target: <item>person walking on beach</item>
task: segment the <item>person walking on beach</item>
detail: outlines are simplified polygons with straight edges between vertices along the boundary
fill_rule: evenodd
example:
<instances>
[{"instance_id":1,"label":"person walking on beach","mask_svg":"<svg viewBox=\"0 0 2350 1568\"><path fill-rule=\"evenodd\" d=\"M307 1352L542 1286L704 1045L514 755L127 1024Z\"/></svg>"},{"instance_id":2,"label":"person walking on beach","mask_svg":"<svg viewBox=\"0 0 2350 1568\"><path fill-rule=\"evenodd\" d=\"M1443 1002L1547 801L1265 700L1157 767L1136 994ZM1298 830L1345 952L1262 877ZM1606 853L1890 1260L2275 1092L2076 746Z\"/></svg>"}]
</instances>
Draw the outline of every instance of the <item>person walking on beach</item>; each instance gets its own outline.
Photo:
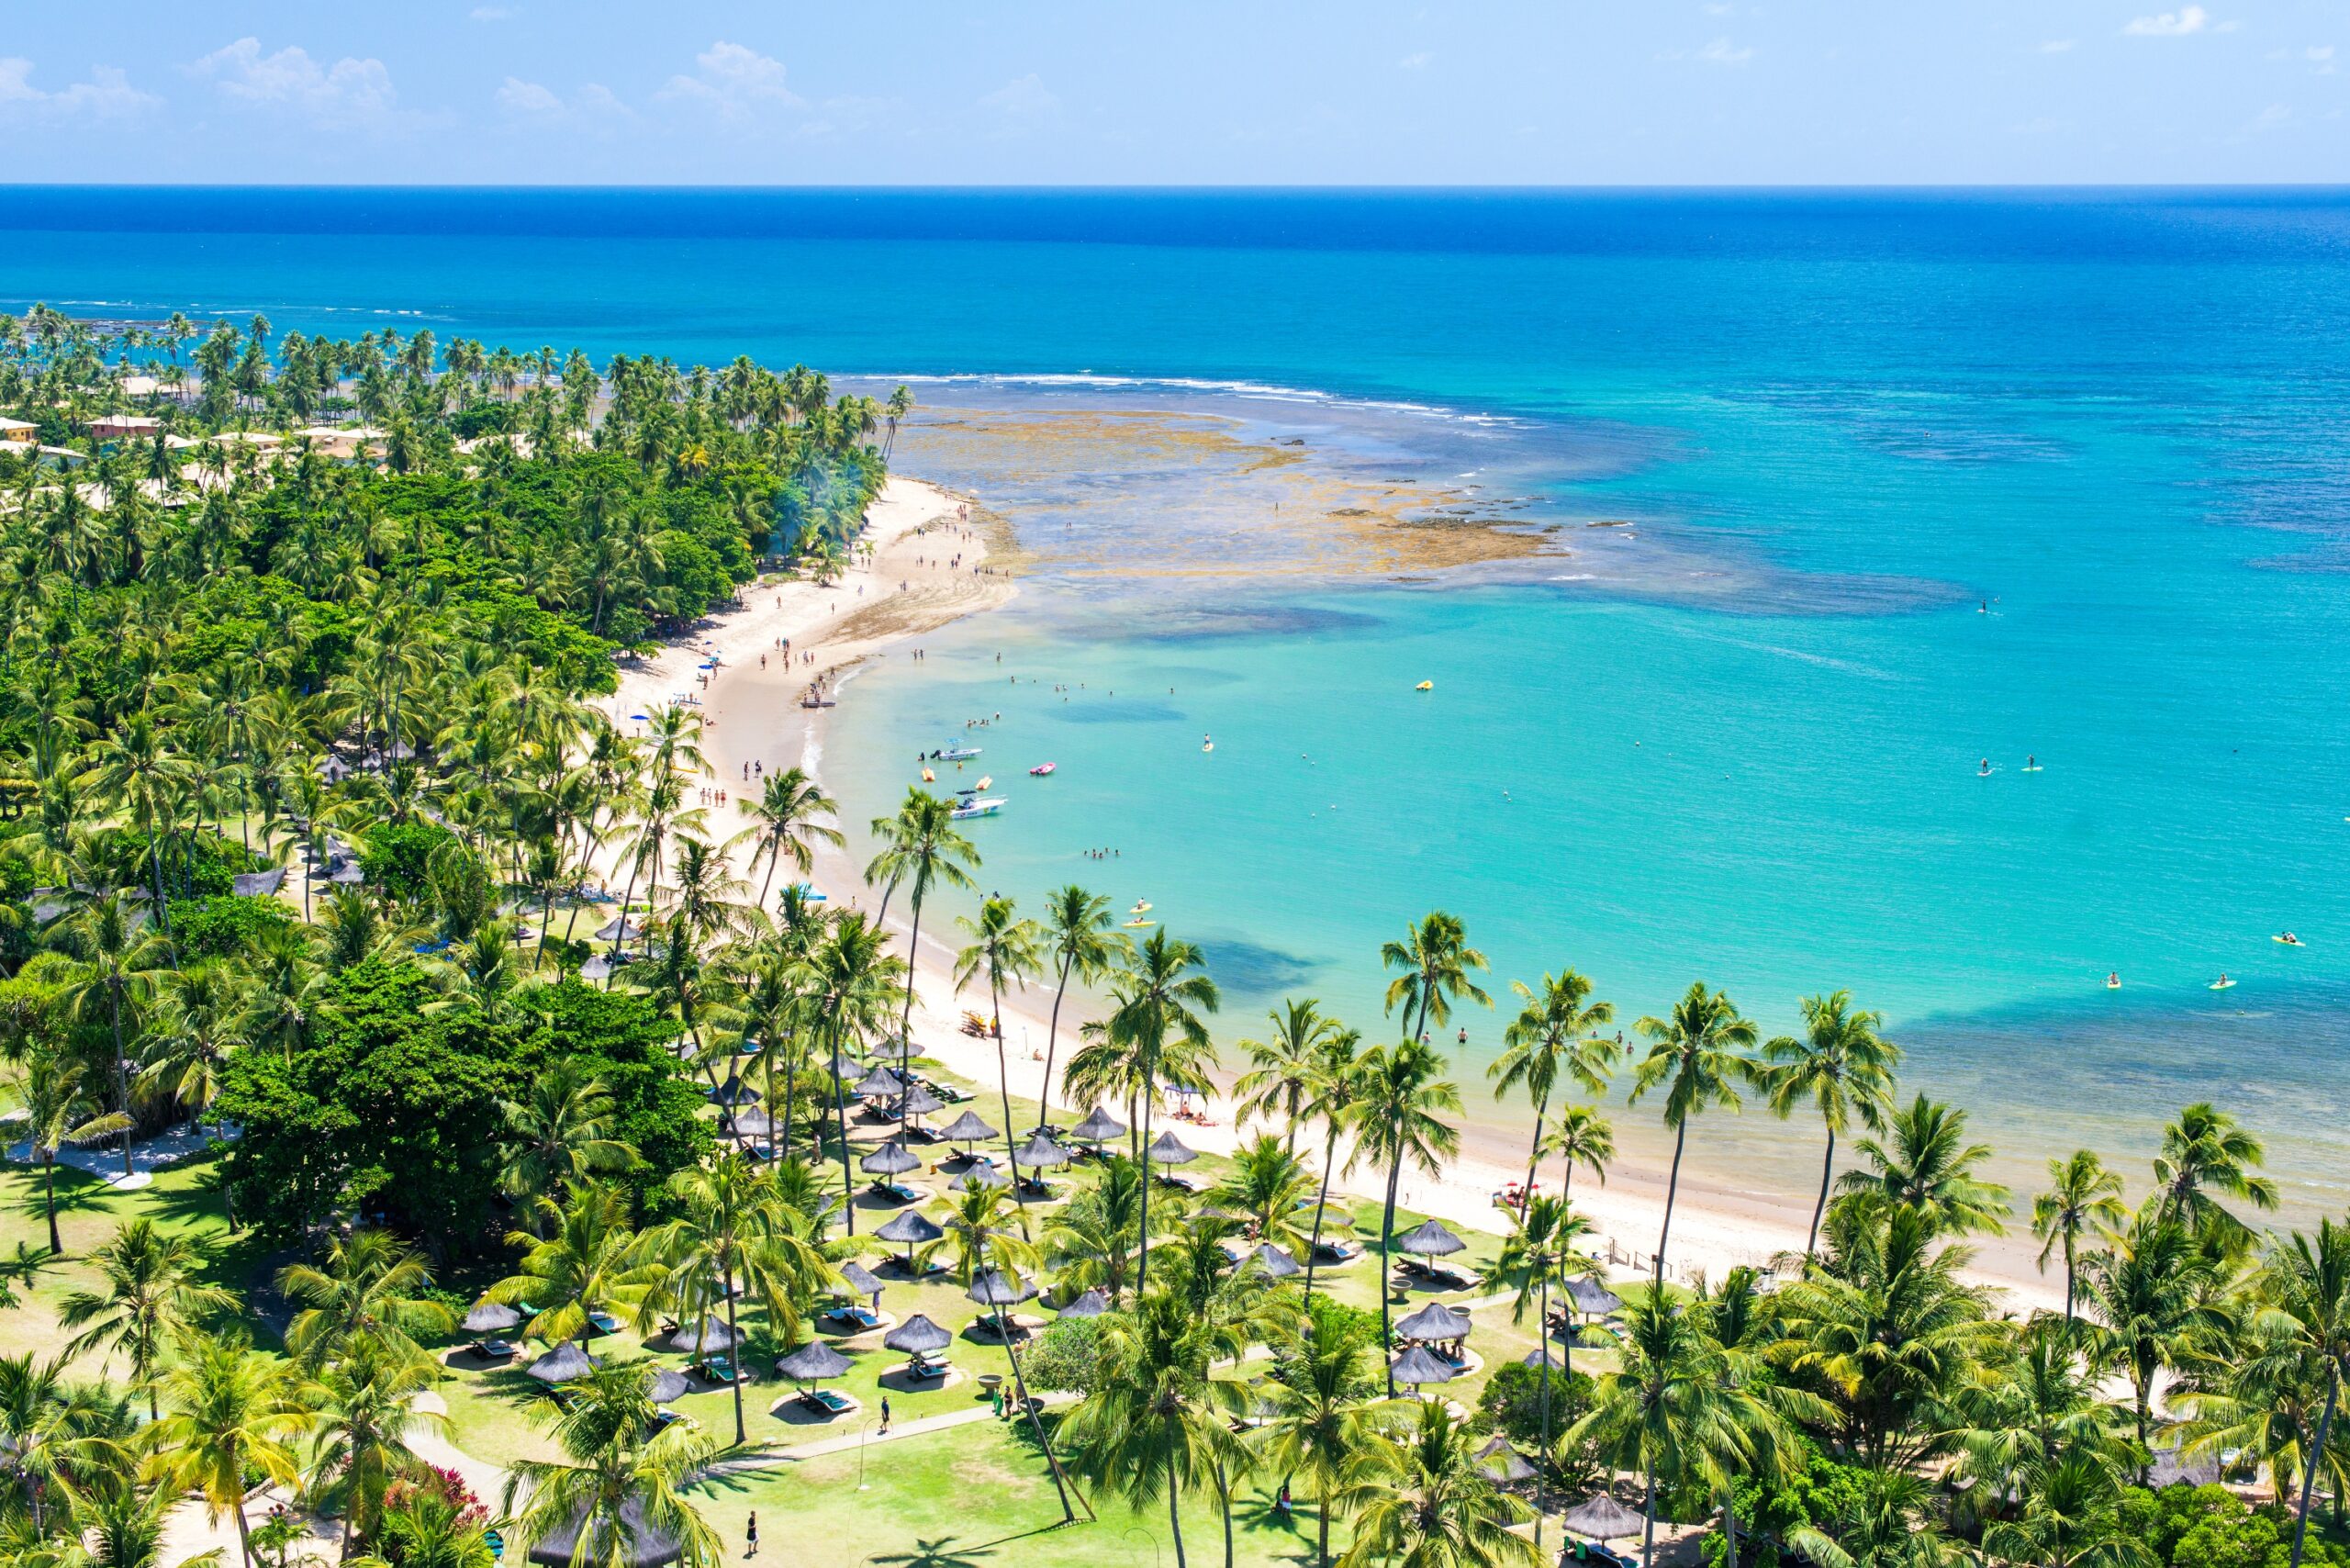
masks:
<instances>
[{"instance_id":1,"label":"person walking on beach","mask_svg":"<svg viewBox=\"0 0 2350 1568\"><path fill-rule=\"evenodd\" d=\"M880 1415L879 1428L882 1434L887 1434L890 1428L891 1413L889 1399L885 1394L880 1401Z\"/></svg>"}]
</instances>

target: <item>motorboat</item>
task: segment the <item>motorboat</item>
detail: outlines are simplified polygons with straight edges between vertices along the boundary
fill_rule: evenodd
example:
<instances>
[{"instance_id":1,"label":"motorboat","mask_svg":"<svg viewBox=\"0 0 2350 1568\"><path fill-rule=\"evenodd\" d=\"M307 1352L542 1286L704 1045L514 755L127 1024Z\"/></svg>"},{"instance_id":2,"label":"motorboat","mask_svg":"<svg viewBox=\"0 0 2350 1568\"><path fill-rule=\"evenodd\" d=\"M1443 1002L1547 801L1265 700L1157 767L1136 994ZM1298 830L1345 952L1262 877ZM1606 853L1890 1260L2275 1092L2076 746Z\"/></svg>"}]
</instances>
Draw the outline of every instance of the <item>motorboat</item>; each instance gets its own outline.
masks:
<instances>
[{"instance_id":1,"label":"motorboat","mask_svg":"<svg viewBox=\"0 0 2350 1568\"><path fill-rule=\"evenodd\" d=\"M1057 763L1046 762L1031 767L1028 771L1032 777L1048 777L1057 771Z\"/></svg>"},{"instance_id":2,"label":"motorboat","mask_svg":"<svg viewBox=\"0 0 2350 1568\"><path fill-rule=\"evenodd\" d=\"M951 819L959 820L996 815L1006 802L1003 797L979 797L957 807L950 813Z\"/></svg>"}]
</instances>

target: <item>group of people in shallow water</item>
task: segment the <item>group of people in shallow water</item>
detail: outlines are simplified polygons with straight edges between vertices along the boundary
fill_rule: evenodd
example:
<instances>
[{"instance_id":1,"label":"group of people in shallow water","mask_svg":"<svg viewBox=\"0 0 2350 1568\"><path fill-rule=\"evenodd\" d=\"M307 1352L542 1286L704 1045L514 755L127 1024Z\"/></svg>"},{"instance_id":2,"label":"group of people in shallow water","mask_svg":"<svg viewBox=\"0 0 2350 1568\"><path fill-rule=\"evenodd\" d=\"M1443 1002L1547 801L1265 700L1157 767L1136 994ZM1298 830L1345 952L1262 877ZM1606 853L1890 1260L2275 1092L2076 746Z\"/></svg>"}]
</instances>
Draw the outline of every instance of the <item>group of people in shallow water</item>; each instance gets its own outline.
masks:
<instances>
[{"instance_id":1,"label":"group of people in shallow water","mask_svg":"<svg viewBox=\"0 0 2350 1568\"><path fill-rule=\"evenodd\" d=\"M1091 848L1081 852L1087 859L1102 860L1119 857L1119 851L1114 848Z\"/></svg>"}]
</instances>

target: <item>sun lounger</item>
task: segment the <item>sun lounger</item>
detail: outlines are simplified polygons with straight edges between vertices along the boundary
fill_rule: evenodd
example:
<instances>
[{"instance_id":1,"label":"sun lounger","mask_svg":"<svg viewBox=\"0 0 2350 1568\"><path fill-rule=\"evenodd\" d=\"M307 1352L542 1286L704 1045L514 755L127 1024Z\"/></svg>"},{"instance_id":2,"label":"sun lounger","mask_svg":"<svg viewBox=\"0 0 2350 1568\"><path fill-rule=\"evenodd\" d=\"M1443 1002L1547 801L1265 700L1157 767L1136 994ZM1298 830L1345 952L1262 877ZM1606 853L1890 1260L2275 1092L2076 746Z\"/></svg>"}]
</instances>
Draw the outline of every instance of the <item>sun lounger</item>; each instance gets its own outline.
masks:
<instances>
[{"instance_id":1,"label":"sun lounger","mask_svg":"<svg viewBox=\"0 0 2350 1568\"><path fill-rule=\"evenodd\" d=\"M815 1412L828 1417L836 1417L852 1412L858 1407L856 1401L834 1391L812 1387L800 1391L796 1396L797 1400Z\"/></svg>"},{"instance_id":2,"label":"sun lounger","mask_svg":"<svg viewBox=\"0 0 2350 1568\"><path fill-rule=\"evenodd\" d=\"M518 1353L517 1346L501 1338L489 1338L473 1341L468 1347L470 1353L485 1361L500 1361L511 1359Z\"/></svg>"},{"instance_id":3,"label":"sun lounger","mask_svg":"<svg viewBox=\"0 0 2350 1568\"><path fill-rule=\"evenodd\" d=\"M945 1359L927 1355L916 1355L910 1359L904 1369L905 1375L912 1381L930 1381L944 1378L952 1368Z\"/></svg>"},{"instance_id":4,"label":"sun lounger","mask_svg":"<svg viewBox=\"0 0 2350 1568\"><path fill-rule=\"evenodd\" d=\"M867 1331L878 1326L881 1319L869 1309L859 1305L847 1305L834 1308L823 1315L824 1320L857 1332Z\"/></svg>"},{"instance_id":5,"label":"sun lounger","mask_svg":"<svg viewBox=\"0 0 2350 1568\"><path fill-rule=\"evenodd\" d=\"M687 1368L689 1373L705 1382L725 1385L742 1381L741 1373L730 1356L713 1356L693 1363Z\"/></svg>"},{"instance_id":6,"label":"sun lounger","mask_svg":"<svg viewBox=\"0 0 2350 1568\"><path fill-rule=\"evenodd\" d=\"M923 1194L904 1182L896 1181L885 1182L877 1181L871 1184L870 1191L877 1196L901 1204L910 1204L919 1201Z\"/></svg>"}]
</instances>

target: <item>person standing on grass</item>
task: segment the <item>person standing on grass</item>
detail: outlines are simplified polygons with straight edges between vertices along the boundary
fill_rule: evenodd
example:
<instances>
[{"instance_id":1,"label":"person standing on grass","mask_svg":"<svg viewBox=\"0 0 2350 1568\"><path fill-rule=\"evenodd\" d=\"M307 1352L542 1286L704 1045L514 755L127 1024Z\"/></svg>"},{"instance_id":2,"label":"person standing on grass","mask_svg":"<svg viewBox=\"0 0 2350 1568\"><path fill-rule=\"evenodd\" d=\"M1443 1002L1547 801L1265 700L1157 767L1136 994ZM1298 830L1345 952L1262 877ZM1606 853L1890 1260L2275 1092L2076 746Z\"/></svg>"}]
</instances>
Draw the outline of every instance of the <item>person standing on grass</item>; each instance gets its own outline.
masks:
<instances>
[{"instance_id":1,"label":"person standing on grass","mask_svg":"<svg viewBox=\"0 0 2350 1568\"><path fill-rule=\"evenodd\" d=\"M748 1515L746 1526L746 1558L756 1557L758 1550L758 1538L756 1516L755 1511Z\"/></svg>"}]
</instances>

